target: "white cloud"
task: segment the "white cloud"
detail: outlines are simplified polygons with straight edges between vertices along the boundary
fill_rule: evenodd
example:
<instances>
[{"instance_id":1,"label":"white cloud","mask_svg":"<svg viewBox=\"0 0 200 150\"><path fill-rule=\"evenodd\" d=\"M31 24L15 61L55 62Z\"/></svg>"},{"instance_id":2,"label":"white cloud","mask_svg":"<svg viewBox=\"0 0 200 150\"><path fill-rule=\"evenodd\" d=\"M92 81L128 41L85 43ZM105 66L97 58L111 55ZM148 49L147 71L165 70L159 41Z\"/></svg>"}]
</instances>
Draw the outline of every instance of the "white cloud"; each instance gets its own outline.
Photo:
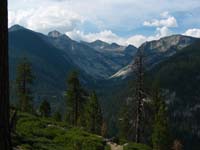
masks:
<instances>
[{"instance_id":1,"label":"white cloud","mask_svg":"<svg viewBox=\"0 0 200 150\"><path fill-rule=\"evenodd\" d=\"M164 12L160 14L162 15L160 16L164 19L157 20L159 19L155 19L151 21L146 21L142 24L145 26L156 27L163 27L161 26L170 27L177 27L178 25L177 21L175 17L169 15L169 12Z\"/></svg>"},{"instance_id":2,"label":"white cloud","mask_svg":"<svg viewBox=\"0 0 200 150\"><path fill-rule=\"evenodd\" d=\"M164 18L168 18L170 15L168 11L166 11L160 14L160 16Z\"/></svg>"},{"instance_id":3,"label":"white cloud","mask_svg":"<svg viewBox=\"0 0 200 150\"><path fill-rule=\"evenodd\" d=\"M155 29L157 30L157 36L160 37L168 36L169 35L173 33L169 30L169 28L165 26L163 27Z\"/></svg>"},{"instance_id":4,"label":"white cloud","mask_svg":"<svg viewBox=\"0 0 200 150\"><path fill-rule=\"evenodd\" d=\"M170 30L170 28L174 28L179 26L178 25L176 18L170 15L171 14L167 11L164 12L160 14L161 18L160 20L156 19L155 19L151 21L145 21L143 24L144 26L155 27L156 32L155 35L149 36L144 37L146 38L145 41L157 40L163 37L168 36L172 34L173 34Z\"/></svg>"},{"instance_id":5,"label":"white cloud","mask_svg":"<svg viewBox=\"0 0 200 150\"><path fill-rule=\"evenodd\" d=\"M182 0L180 6L180 0L152 0L150 4L148 0L91 0L34 0L8 0L10 13L9 14L9 25L12 25L16 23L35 30L37 31L44 32L54 29L60 30L62 32L66 32L74 30L87 31L87 32L91 31L93 32L109 30L114 31L122 35L134 34L135 32L139 33L138 29L144 32L141 27L142 24L149 26L155 27L156 34L161 31L164 36L164 29L170 31L169 29L172 27L178 27L177 19L168 12L171 12L177 15L177 12L192 12L196 14L197 18L199 13L193 12L194 8L198 8L200 5L200 0L194 0L190 1L186 0ZM82 23L85 19L96 27L92 28ZM153 21L148 19L159 14L161 18L155 18ZM191 16L192 19L192 24L196 23L198 25L198 21ZM191 21L187 18L187 20L182 24L190 28L186 23ZM181 31L177 28L176 33ZM155 6L160 6L158 7L155 10ZM180 20L183 18L176 18ZM150 28L151 32L154 30Z\"/></svg>"},{"instance_id":6,"label":"white cloud","mask_svg":"<svg viewBox=\"0 0 200 150\"><path fill-rule=\"evenodd\" d=\"M64 32L72 30L77 27L77 25L82 23L84 20L85 19L81 16L71 11L69 11L61 7L55 6L48 6L44 8L42 7L37 8L39 9L20 10L14 11L9 11L9 26L13 25L14 24L19 24L24 26L33 30L39 31L46 32L53 29L57 29L62 31Z\"/></svg>"},{"instance_id":7,"label":"white cloud","mask_svg":"<svg viewBox=\"0 0 200 150\"><path fill-rule=\"evenodd\" d=\"M185 35L195 37L200 38L200 29L194 28L193 29L189 29L183 34Z\"/></svg>"},{"instance_id":8,"label":"white cloud","mask_svg":"<svg viewBox=\"0 0 200 150\"><path fill-rule=\"evenodd\" d=\"M137 47L138 47L143 43L146 41L147 41L147 37L146 37L142 35L136 35L132 36L125 40L126 45L127 44L131 44Z\"/></svg>"},{"instance_id":9,"label":"white cloud","mask_svg":"<svg viewBox=\"0 0 200 150\"><path fill-rule=\"evenodd\" d=\"M171 12L185 11L192 12L193 9L200 6L200 0L194 0L190 1L186 0L181 0L181 6L180 4L180 0L152 0L150 4L148 0L108 0L41 0L9 0L9 9L15 12L21 9L25 10L26 9L36 9L41 6L45 12L46 7L58 5L63 9L72 11L85 17L93 23L98 25L98 22L100 22L100 26L102 30L109 29L114 30L119 32L123 32L124 30L129 31L133 31L140 27L143 22L149 18L167 10ZM164 12L162 17L166 16L168 12ZM155 10L155 6L158 6Z\"/></svg>"}]
</instances>

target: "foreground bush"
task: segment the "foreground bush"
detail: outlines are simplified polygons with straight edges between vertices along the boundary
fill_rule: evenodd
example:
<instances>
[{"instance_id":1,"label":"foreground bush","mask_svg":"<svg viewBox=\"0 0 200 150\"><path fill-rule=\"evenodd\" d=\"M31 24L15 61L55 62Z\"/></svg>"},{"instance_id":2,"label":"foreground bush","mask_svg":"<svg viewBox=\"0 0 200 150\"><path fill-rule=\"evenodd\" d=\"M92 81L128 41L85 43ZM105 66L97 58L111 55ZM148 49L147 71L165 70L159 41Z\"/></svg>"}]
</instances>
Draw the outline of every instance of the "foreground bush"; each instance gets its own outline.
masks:
<instances>
[{"instance_id":1,"label":"foreground bush","mask_svg":"<svg viewBox=\"0 0 200 150\"><path fill-rule=\"evenodd\" d=\"M49 119L46 119L27 114L20 114L18 117L19 119L17 123L16 132L17 136L15 136L13 142L15 145L15 147L17 147L21 150L104 150L104 146L102 138L92 134L86 132L81 129L76 128L72 128L66 124L61 122L57 122L53 120Z\"/></svg>"}]
</instances>

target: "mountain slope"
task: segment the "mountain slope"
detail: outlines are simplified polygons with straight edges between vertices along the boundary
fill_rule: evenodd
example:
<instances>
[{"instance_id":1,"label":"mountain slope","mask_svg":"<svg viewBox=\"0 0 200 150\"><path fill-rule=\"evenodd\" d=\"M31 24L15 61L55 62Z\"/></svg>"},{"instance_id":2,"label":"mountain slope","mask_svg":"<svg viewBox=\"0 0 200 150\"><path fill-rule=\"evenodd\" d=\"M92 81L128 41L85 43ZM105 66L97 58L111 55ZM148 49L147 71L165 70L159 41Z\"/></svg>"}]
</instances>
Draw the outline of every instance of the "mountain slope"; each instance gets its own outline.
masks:
<instances>
[{"instance_id":1,"label":"mountain slope","mask_svg":"<svg viewBox=\"0 0 200 150\"><path fill-rule=\"evenodd\" d=\"M71 70L77 70L81 72L81 79L86 82L87 82L84 77L84 72L82 70L72 63L71 59L63 52L52 45L51 45L44 40L45 35L23 28L16 28L14 25L15 31L12 27L9 32L9 45L10 67L10 75L11 81L14 81L16 77L16 69L17 65L22 57L27 57L32 64L33 70L36 80L34 83L34 91L37 101L47 96L50 97L54 96L54 101L57 101L58 97L62 96L63 92L66 88L65 82L68 74Z\"/></svg>"},{"instance_id":2,"label":"mountain slope","mask_svg":"<svg viewBox=\"0 0 200 150\"><path fill-rule=\"evenodd\" d=\"M180 137L184 141L185 145L184 144L185 149L195 149L195 150L199 149L200 135L200 120L199 122L200 114L200 98L199 100L200 94L200 70L199 72L200 64L200 39L193 44L185 48L181 51L167 60L161 63L157 66L152 69L150 73L151 77L150 80L154 81L158 80L160 84L161 88L165 89L171 95L168 100L169 104L169 109L171 117L171 121L174 125L174 129L173 133Z\"/></svg>"},{"instance_id":3,"label":"mountain slope","mask_svg":"<svg viewBox=\"0 0 200 150\"><path fill-rule=\"evenodd\" d=\"M200 39L196 39L193 43L188 46L177 51L174 55L170 56L166 56L164 52L164 56L162 56L163 60L158 62L158 64L152 66L147 69L146 74L148 80L145 84L145 87L151 91L151 85L155 82L159 82L162 90L166 96L166 100L169 105L170 116L174 131L173 132L177 138L181 139L184 143L185 149L190 150L195 150L199 149L198 145L200 142L200 124L199 120L200 108L200 85L200 70L199 72L200 64ZM118 80L118 78L112 78L113 84L113 89L111 86L105 87L104 91L109 91L106 96L106 100L107 110L109 107L108 117L113 119L115 125L117 121L117 117L115 115L120 109L123 105L128 97L132 97L134 93L133 92L135 88L132 80L134 76L129 76L123 80ZM113 127L111 124L111 130Z\"/></svg>"},{"instance_id":4,"label":"mountain slope","mask_svg":"<svg viewBox=\"0 0 200 150\"><path fill-rule=\"evenodd\" d=\"M200 141L200 120L199 122L200 114L200 79L200 70L199 72L200 64L200 40L196 40L193 44L184 48L183 49L167 59L161 62L146 72L145 87L149 89L148 94L151 90L151 86L158 82L162 92L168 105L168 110L170 117L170 122L172 133L174 137L180 139L183 143L185 150L198 150ZM114 91L115 95L110 98L110 102L115 109L120 109L126 101L127 97L133 97L134 83L131 82L131 78L127 78L119 81L127 82L127 85L119 86L121 85L115 86L119 88ZM114 114L110 114L111 116Z\"/></svg>"},{"instance_id":5,"label":"mountain slope","mask_svg":"<svg viewBox=\"0 0 200 150\"><path fill-rule=\"evenodd\" d=\"M123 67L129 63L132 59L132 58L136 51L136 48L133 47L132 50L129 46L129 51L126 51L126 47L120 46L116 44L113 47L113 44L109 44L101 41L97 41L92 43L82 42L79 43L70 39L69 37L56 31L49 33L49 42L53 44L56 47L62 50L70 57L74 64L75 64L84 71L92 76L97 79L106 79L115 72ZM52 34L56 35L58 36L52 36ZM119 52L118 49L122 49ZM102 48L101 50L97 48ZM105 49L103 48L101 47L105 47Z\"/></svg>"},{"instance_id":6,"label":"mountain slope","mask_svg":"<svg viewBox=\"0 0 200 150\"><path fill-rule=\"evenodd\" d=\"M109 44L109 43L104 42L100 40L96 40L96 41L89 43L85 42L81 42L93 48L98 51L102 52L103 51L111 51L109 52L113 51L117 52L118 50L118 52L123 51L125 51L123 50L127 47L119 45L116 43Z\"/></svg>"},{"instance_id":7,"label":"mountain slope","mask_svg":"<svg viewBox=\"0 0 200 150\"><path fill-rule=\"evenodd\" d=\"M167 59L175 54L179 51L180 51L184 48L192 44L199 39L191 37L180 35L173 35L171 36L162 38L159 40L147 42L141 45L142 46L138 49L142 51L145 57L144 60L145 65L148 70L155 66L157 64ZM132 67L134 63L134 59L130 64L121 69L113 75L112 74L111 78L121 77L124 78L126 77L133 71Z\"/></svg>"},{"instance_id":8,"label":"mountain slope","mask_svg":"<svg viewBox=\"0 0 200 150\"><path fill-rule=\"evenodd\" d=\"M66 84L65 82L68 74L71 70L75 70L79 71L81 80L84 86L90 87L99 82L103 82L112 74L121 68L130 63L134 54L136 53L137 49L133 46L124 47L116 44L109 44L104 42L110 50L104 50L100 51L85 43L81 43L74 41L65 35L60 33L57 31L53 31L48 34L48 36L30 30L25 28L18 25L15 25L9 29L9 37L10 69L10 73L12 84L11 88L12 94L15 90L14 81L16 77L16 68L19 63L21 58L26 57L29 59L33 66L33 71L36 78L33 91L35 94L36 104L42 99L46 97L55 103L62 105L62 104L57 103L58 100L63 99L63 95L66 88ZM119 49L119 47L124 49L119 51L114 49ZM16 99L16 96L13 94L12 99ZM96 42L92 44L95 46Z\"/></svg>"}]
</instances>

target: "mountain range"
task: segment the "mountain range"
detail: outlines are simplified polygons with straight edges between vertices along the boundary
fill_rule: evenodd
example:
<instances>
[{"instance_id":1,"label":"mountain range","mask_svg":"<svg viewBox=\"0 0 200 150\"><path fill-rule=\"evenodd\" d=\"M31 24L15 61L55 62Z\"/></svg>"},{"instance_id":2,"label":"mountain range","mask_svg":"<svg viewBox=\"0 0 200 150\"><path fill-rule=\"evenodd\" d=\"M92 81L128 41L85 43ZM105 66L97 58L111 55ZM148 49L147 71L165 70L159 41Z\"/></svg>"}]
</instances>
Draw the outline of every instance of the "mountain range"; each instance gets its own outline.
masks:
<instances>
[{"instance_id":1,"label":"mountain range","mask_svg":"<svg viewBox=\"0 0 200 150\"><path fill-rule=\"evenodd\" d=\"M63 109L64 101L64 93L67 88L66 81L69 72L76 69L79 73L82 84L89 89L95 89L100 98L103 109L104 115L110 122L109 127L112 128L112 124L116 124L117 114L128 96L132 96L132 90L133 86L129 86L134 75L133 71L135 58L141 50L144 55L144 63L149 85L158 80L161 88L169 95L168 101L171 118L175 120L173 126L177 127L183 125L176 133L184 138L183 139L194 144L199 143L200 137L199 127L200 125L199 119L200 107L199 94L200 76L199 72L200 64L200 39L181 35L174 35L162 38L158 40L145 42L138 48L132 45L122 46L116 43L107 43L103 41L97 40L93 42L88 42L82 41L78 42L71 39L66 35L55 30L50 32L46 35L30 30L18 25L14 25L9 30L10 75L12 96L14 102L15 96L14 92L15 86L14 81L16 77L16 68L22 57L27 57L32 64L33 71L36 78L34 85L35 100L36 106L43 98L47 98L51 103L53 107ZM187 131L189 127L190 131ZM180 135L184 133L186 135ZM186 148L190 149L191 147Z\"/></svg>"},{"instance_id":2,"label":"mountain range","mask_svg":"<svg viewBox=\"0 0 200 150\"><path fill-rule=\"evenodd\" d=\"M126 65L128 65L137 51L137 48L131 45L127 46L121 46L115 43L110 44L102 41L95 41L91 43L85 42L78 42L71 39L66 35L58 32L59 31L53 31L46 35L30 30L18 25L13 25L9 30L9 43L10 65L10 77L13 84L16 77L16 68L20 61L23 57L27 57L32 64L33 71L36 78L34 85L34 90L35 96L38 101L44 97L51 95L50 97L54 97L53 101L57 102L56 98L61 99L66 89L66 82L65 82L70 71L75 70L79 72L81 81L84 85L89 86L93 85L99 80L106 80L113 74L120 69ZM13 89L14 89L14 84L12 85Z\"/></svg>"},{"instance_id":3,"label":"mountain range","mask_svg":"<svg viewBox=\"0 0 200 150\"><path fill-rule=\"evenodd\" d=\"M26 57L30 60L36 77L34 88L37 97L44 97L50 94L54 97L58 97L62 98L63 94L67 87L65 82L70 71L75 70L79 72L82 83L89 88L92 87L97 87L101 89L106 87L113 88L112 85L115 85L121 82L120 80L125 78L131 75L133 71L134 59L139 51L142 50L145 57L145 69L150 70L159 64L170 58L183 49L199 40L200 39L181 35L174 35L162 38L159 40L146 42L137 48L132 45L124 46L119 45L116 43L107 43L103 41L97 40L93 42L88 42L82 41L78 42L71 39L66 35L55 30L50 32L46 35L30 30L18 25L14 25L9 30L10 68L10 79L14 82L16 75L16 68L21 58Z\"/></svg>"}]
</instances>

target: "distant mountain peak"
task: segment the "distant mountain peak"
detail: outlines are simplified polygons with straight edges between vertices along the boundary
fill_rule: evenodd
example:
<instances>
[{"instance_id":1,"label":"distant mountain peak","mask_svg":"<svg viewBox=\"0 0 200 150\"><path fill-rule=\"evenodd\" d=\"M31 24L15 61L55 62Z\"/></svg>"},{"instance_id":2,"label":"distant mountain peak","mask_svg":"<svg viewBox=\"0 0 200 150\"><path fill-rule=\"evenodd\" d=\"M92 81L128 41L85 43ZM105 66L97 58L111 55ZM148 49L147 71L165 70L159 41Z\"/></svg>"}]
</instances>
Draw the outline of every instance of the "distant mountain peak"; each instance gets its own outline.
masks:
<instances>
[{"instance_id":1,"label":"distant mountain peak","mask_svg":"<svg viewBox=\"0 0 200 150\"><path fill-rule=\"evenodd\" d=\"M57 38L63 35L63 34L56 30L55 30L53 31L52 31L48 33L48 36L53 38Z\"/></svg>"},{"instance_id":2,"label":"distant mountain peak","mask_svg":"<svg viewBox=\"0 0 200 150\"><path fill-rule=\"evenodd\" d=\"M128 54L132 53L132 54L136 53L138 49L134 46L129 44L125 49L124 52Z\"/></svg>"},{"instance_id":3,"label":"distant mountain peak","mask_svg":"<svg viewBox=\"0 0 200 150\"><path fill-rule=\"evenodd\" d=\"M102 45L107 45L109 44L105 42L100 40L96 40L92 42L91 43L91 44Z\"/></svg>"},{"instance_id":4,"label":"distant mountain peak","mask_svg":"<svg viewBox=\"0 0 200 150\"><path fill-rule=\"evenodd\" d=\"M106 43L104 41L100 40L96 40L91 43Z\"/></svg>"},{"instance_id":5,"label":"distant mountain peak","mask_svg":"<svg viewBox=\"0 0 200 150\"><path fill-rule=\"evenodd\" d=\"M12 26L9 28L9 31L15 31L25 29L24 27L17 24Z\"/></svg>"},{"instance_id":6,"label":"distant mountain peak","mask_svg":"<svg viewBox=\"0 0 200 150\"><path fill-rule=\"evenodd\" d=\"M114 47L120 47L120 45L116 43L111 43L111 46Z\"/></svg>"},{"instance_id":7,"label":"distant mountain peak","mask_svg":"<svg viewBox=\"0 0 200 150\"><path fill-rule=\"evenodd\" d=\"M138 49L133 45L129 44L127 47L128 48L135 48Z\"/></svg>"},{"instance_id":8,"label":"distant mountain peak","mask_svg":"<svg viewBox=\"0 0 200 150\"><path fill-rule=\"evenodd\" d=\"M181 35L175 34L177 35L173 35L161 38L161 39L148 42L144 43L141 47L145 47L143 48L146 49L147 52L156 50L158 52L166 52L174 48L176 48L178 50L183 48L189 45L195 41L197 39L192 37Z\"/></svg>"}]
</instances>

